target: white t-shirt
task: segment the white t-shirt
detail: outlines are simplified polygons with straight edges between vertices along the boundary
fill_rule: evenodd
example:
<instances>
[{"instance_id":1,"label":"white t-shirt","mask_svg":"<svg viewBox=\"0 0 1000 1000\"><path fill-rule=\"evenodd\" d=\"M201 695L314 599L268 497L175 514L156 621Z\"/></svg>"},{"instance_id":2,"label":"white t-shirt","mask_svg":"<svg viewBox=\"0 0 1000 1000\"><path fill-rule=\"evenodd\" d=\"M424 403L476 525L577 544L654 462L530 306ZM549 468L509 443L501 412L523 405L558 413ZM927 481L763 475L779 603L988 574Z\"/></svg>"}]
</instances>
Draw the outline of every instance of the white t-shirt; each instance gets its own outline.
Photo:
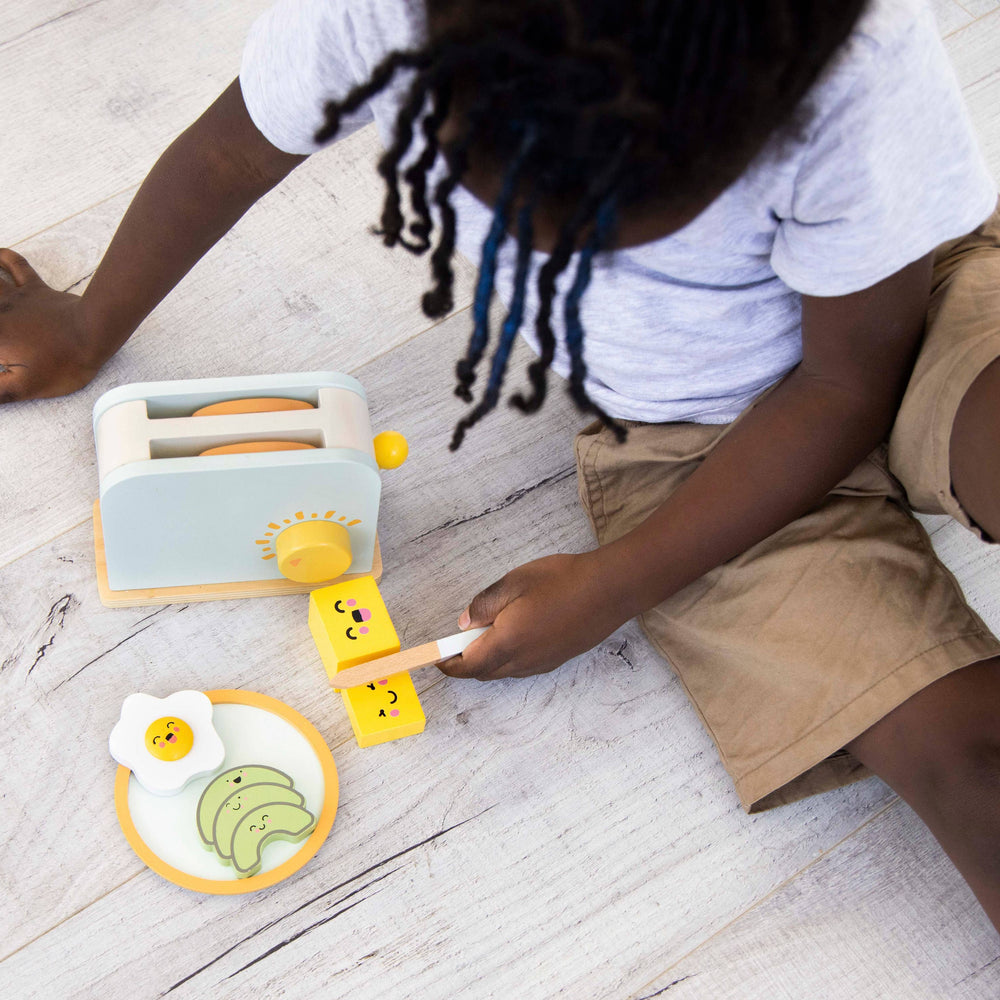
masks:
<instances>
[{"instance_id":1,"label":"white t-shirt","mask_svg":"<svg viewBox=\"0 0 1000 1000\"><path fill-rule=\"evenodd\" d=\"M815 113L803 138L782 145L780 155L762 155L696 219L667 238L598 256L581 308L588 395L614 417L651 422L686 421L721 423L733 420L749 402L801 360L800 295L838 296L869 287L932 250L939 243L976 228L994 209L998 193L980 152L930 8L924 0L874 0L809 96ZM268 140L286 152L312 153L324 103L364 81L386 52L420 46L425 33L423 5L405 0L281 0L251 28L240 74L243 97L253 121ZM374 119L384 143L390 141L397 109L411 77L403 72L390 87L343 121L340 137ZM458 217L457 248L477 264L492 212L461 187L452 198ZM516 250L509 239L499 255L495 288L509 302ZM565 377L570 368L562 340L562 316L558 302L552 317L559 344L553 368ZM537 299L532 282L522 332L535 349L534 316ZM567 287L576 264L571 261L561 287ZM547 258L536 252L535 269Z\"/></svg>"}]
</instances>

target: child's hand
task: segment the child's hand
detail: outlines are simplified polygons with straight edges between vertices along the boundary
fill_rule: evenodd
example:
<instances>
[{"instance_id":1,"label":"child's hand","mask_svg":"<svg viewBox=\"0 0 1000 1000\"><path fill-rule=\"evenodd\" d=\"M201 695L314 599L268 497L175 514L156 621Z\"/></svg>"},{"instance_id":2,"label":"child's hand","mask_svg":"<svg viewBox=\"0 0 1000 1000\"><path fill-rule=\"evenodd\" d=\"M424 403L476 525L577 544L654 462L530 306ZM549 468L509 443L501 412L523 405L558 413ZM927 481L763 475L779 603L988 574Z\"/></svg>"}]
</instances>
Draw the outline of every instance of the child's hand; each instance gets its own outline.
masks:
<instances>
[{"instance_id":1,"label":"child's hand","mask_svg":"<svg viewBox=\"0 0 1000 1000\"><path fill-rule=\"evenodd\" d=\"M523 677L550 671L594 646L631 617L608 583L601 564L602 552L598 550L578 555L553 555L520 566L476 596L458 623L463 628L493 625L492 629L473 642L463 654L438 665L447 675L488 680L510 677Z\"/></svg>"},{"instance_id":2,"label":"child's hand","mask_svg":"<svg viewBox=\"0 0 1000 1000\"><path fill-rule=\"evenodd\" d=\"M94 376L107 357L97 347L96 340L86 328L80 296L55 290L45 283L23 257L9 249L0 249L0 403L67 394L85 386Z\"/></svg>"}]
</instances>

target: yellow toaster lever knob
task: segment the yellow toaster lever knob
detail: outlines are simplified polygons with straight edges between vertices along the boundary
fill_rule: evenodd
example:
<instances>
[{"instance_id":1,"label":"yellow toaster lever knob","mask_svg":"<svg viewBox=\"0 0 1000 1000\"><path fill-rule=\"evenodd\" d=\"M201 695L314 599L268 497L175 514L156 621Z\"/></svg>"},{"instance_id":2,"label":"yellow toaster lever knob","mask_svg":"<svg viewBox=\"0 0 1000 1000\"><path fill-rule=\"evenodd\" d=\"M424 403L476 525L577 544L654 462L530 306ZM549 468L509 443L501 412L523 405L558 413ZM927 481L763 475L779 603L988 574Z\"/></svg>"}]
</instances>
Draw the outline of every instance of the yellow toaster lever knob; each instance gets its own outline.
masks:
<instances>
[{"instance_id":1,"label":"yellow toaster lever knob","mask_svg":"<svg viewBox=\"0 0 1000 1000\"><path fill-rule=\"evenodd\" d=\"M405 437L401 433L394 431L384 431L375 436L373 440L374 451L377 465L382 469L395 469L404 463L408 455L408 444Z\"/></svg>"},{"instance_id":2,"label":"yellow toaster lever knob","mask_svg":"<svg viewBox=\"0 0 1000 1000\"><path fill-rule=\"evenodd\" d=\"M352 563L352 555L348 531L341 525L326 521L304 521L292 525L281 532L276 539L277 568L286 577L298 583L318 583L339 578Z\"/></svg>"}]
</instances>

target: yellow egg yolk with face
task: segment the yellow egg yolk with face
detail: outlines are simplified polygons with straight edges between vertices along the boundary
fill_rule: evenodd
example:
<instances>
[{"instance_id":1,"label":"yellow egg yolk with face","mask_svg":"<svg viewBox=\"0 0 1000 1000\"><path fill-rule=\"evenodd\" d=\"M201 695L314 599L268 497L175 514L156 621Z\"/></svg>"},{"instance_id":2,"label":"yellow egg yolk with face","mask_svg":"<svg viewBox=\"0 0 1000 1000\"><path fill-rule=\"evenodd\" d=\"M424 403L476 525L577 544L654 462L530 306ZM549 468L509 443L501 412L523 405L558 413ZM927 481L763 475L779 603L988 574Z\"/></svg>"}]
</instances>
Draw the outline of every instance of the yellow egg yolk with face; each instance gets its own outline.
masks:
<instances>
[{"instance_id":1,"label":"yellow egg yolk with face","mask_svg":"<svg viewBox=\"0 0 1000 1000\"><path fill-rule=\"evenodd\" d=\"M145 735L145 745L151 756L164 761L174 761L179 760L188 754L192 748L194 739L191 727L185 721L172 717L166 717L155 720L148 728Z\"/></svg>"}]
</instances>

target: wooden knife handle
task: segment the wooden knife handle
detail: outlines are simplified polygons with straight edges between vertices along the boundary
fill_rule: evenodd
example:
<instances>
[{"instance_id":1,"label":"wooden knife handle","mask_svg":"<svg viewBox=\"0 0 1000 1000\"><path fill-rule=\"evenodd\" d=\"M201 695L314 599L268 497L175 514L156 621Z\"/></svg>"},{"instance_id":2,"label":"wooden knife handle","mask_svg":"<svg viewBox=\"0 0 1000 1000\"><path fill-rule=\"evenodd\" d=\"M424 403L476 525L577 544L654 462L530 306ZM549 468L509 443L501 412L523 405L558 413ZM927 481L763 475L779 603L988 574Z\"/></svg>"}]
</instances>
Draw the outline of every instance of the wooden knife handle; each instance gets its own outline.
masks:
<instances>
[{"instance_id":1,"label":"wooden knife handle","mask_svg":"<svg viewBox=\"0 0 1000 1000\"><path fill-rule=\"evenodd\" d=\"M395 673L412 670L439 662L460 652L487 629L471 629L465 633L428 643L374 659L339 671L331 679L331 684L337 689L351 688L375 682ZM442 646L449 651L442 654Z\"/></svg>"}]
</instances>

